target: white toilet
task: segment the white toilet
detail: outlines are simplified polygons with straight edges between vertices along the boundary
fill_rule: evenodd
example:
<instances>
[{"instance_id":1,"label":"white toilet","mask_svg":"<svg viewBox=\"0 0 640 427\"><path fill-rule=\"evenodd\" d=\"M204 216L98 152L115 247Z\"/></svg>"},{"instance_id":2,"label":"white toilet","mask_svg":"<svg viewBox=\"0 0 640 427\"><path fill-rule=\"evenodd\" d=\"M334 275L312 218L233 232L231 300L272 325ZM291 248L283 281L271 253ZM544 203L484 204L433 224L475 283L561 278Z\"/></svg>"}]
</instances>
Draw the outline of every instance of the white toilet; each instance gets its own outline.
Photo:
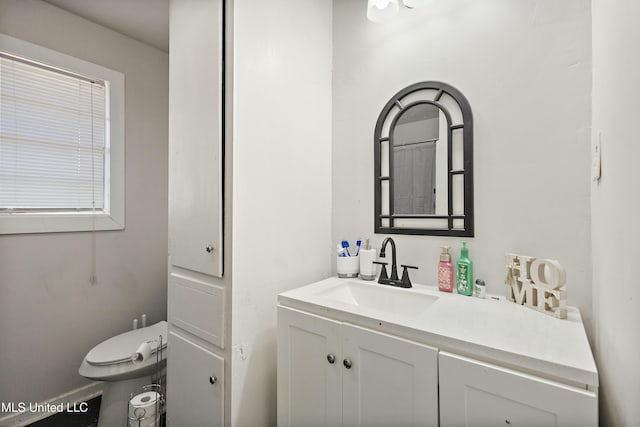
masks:
<instances>
[{"instance_id":1,"label":"white toilet","mask_svg":"<svg viewBox=\"0 0 640 427\"><path fill-rule=\"evenodd\" d=\"M129 331L110 338L99 344L89 351L83 360L78 372L82 376L95 381L107 381L102 396L98 427L126 426L128 405L130 393L137 391L143 386L151 383L151 375L156 373L157 366L156 362L159 337L162 336L161 359L161 368L164 367L166 356L166 345L168 329L167 321L162 321L150 326ZM150 343L152 354L139 363L133 364L132 357L142 343Z\"/></svg>"}]
</instances>

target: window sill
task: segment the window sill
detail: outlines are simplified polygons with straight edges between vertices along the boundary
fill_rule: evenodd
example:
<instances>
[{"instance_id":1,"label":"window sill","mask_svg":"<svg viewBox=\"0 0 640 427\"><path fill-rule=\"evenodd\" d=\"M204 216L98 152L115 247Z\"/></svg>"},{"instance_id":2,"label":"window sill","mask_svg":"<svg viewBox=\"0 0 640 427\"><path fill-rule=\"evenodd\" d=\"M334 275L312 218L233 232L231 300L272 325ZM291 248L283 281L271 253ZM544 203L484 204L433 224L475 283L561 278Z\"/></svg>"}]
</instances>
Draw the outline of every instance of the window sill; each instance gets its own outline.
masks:
<instances>
[{"instance_id":1,"label":"window sill","mask_svg":"<svg viewBox=\"0 0 640 427\"><path fill-rule=\"evenodd\" d=\"M0 214L0 235L9 234L46 233L67 232L92 231L94 228L94 218L92 214L46 213L20 213L16 214ZM124 215L110 215L100 214L95 216L95 230L101 231L112 230L121 230L125 228Z\"/></svg>"}]
</instances>

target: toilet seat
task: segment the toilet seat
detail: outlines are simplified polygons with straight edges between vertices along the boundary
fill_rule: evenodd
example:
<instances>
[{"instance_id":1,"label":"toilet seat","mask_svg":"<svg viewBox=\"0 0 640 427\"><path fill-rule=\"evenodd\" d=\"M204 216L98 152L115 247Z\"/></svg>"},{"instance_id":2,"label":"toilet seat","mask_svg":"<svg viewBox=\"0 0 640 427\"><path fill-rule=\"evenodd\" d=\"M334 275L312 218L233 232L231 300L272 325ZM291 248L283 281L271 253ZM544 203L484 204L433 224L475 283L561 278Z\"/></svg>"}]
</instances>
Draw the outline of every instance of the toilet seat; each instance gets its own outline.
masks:
<instances>
[{"instance_id":1,"label":"toilet seat","mask_svg":"<svg viewBox=\"0 0 640 427\"><path fill-rule=\"evenodd\" d=\"M152 354L156 354L159 337L162 336L162 348L166 347L167 333L167 321L162 321L150 326L134 330L128 331L108 339L97 345L87 354L86 359L89 364L97 366L101 366L117 364L131 361L131 357L142 343L149 342L152 349Z\"/></svg>"},{"instance_id":2,"label":"toilet seat","mask_svg":"<svg viewBox=\"0 0 640 427\"><path fill-rule=\"evenodd\" d=\"M97 345L83 359L78 371L81 376L96 381L122 381L154 374L164 367L166 363L167 351L161 351L160 360L156 360L157 352L140 363L135 365L130 358L142 343L158 339L159 335L163 337L163 348L165 347L168 330L168 325L165 320L148 327L126 332ZM90 353L94 363L87 361ZM103 345L110 341L109 345Z\"/></svg>"}]
</instances>

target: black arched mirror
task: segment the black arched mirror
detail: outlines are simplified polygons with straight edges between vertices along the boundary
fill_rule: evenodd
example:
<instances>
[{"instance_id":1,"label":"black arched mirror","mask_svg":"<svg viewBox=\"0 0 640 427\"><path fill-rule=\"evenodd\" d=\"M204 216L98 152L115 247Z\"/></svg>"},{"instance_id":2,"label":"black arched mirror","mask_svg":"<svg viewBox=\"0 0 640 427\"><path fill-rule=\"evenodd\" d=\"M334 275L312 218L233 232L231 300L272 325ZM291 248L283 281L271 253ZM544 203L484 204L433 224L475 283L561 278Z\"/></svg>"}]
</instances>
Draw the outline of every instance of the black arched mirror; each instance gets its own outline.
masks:
<instances>
[{"instance_id":1,"label":"black arched mirror","mask_svg":"<svg viewBox=\"0 0 640 427\"><path fill-rule=\"evenodd\" d=\"M473 200L473 124L471 108L465 97L456 88L441 82L428 81L414 84L400 91L389 100L380 114L376 125L374 139L375 171L375 216L374 221L376 233L474 237Z\"/></svg>"}]
</instances>

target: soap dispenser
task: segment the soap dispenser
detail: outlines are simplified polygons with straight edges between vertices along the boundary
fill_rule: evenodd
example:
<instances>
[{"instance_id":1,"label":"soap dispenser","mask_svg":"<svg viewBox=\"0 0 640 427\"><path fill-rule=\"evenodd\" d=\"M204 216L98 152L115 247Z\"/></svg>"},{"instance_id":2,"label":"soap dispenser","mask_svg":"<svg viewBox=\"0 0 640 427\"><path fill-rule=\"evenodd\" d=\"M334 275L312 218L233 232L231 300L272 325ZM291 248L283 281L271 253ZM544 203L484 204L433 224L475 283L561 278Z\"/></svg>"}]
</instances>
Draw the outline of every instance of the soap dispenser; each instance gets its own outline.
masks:
<instances>
[{"instance_id":1,"label":"soap dispenser","mask_svg":"<svg viewBox=\"0 0 640 427\"><path fill-rule=\"evenodd\" d=\"M366 239L366 242L364 248L359 250L359 256L358 254L360 265L359 270L360 278L364 280L374 280L376 275L376 269L374 263L376 256L376 250L370 246L369 239Z\"/></svg>"},{"instance_id":2,"label":"soap dispenser","mask_svg":"<svg viewBox=\"0 0 640 427\"><path fill-rule=\"evenodd\" d=\"M456 264L456 289L458 294L469 296L473 295L474 286L473 283L473 265L468 256L468 249L465 242L463 240L462 245L461 254Z\"/></svg>"},{"instance_id":3,"label":"soap dispenser","mask_svg":"<svg viewBox=\"0 0 640 427\"><path fill-rule=\"evenodd\" d=\"M453 279L453 265L451 261L451 256L449 250L449 246L442 246L441 249L440 260L438 264L438 286L440 291L445 292L452 292L454 280Z\"/></svg>"}]
</instances>

